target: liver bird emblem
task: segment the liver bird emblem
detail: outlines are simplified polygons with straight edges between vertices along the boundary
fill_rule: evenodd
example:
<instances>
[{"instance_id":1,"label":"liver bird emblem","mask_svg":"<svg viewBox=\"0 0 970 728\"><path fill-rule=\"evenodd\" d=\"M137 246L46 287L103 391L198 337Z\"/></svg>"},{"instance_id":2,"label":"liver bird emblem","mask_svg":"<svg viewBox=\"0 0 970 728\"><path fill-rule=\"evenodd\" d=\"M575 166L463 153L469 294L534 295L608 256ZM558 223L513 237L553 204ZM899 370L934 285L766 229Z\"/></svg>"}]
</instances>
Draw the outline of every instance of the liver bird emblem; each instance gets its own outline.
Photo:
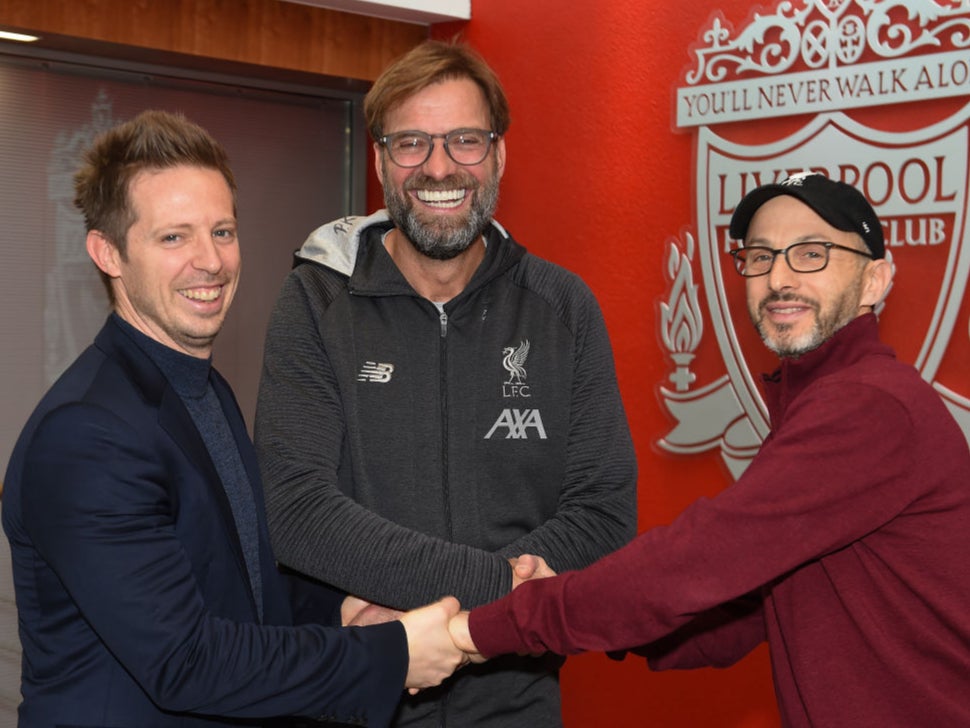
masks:
<instances>
[{"instance_id":1,"label":"liver bird emblem","mask_svg":"<svg viewBox=\"0 0 970 728\"><path fill-rule=\"evenodd\" d=\"M527 373L524 365L528 356L530 345L528 340L520 341L519 347L505 347L503 350L503 365L510 375L506 384L522 385L527 377Z\"/></svg>"}]
</instances>

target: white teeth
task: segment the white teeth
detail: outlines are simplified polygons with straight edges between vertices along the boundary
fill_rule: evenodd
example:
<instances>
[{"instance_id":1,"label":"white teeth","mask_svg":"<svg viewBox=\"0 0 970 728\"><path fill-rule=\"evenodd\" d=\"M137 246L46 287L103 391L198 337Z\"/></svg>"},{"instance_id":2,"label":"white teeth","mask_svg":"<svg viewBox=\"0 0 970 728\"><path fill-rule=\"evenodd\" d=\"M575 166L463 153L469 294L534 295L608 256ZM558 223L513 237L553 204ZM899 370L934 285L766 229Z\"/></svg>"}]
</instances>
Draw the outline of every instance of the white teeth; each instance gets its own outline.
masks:
<instances>
[{"instance_id":1,"label":"white teeth","mask_svg":"<svg viewBox=\"0 0 970 728\"><path fill-rule=\"evenodd\" d=\"M221 287L215 287L217 288L201 289L185 289L180 291L181 295L193 300L208 302L216 300L219 296L221 292Z\"/></svg>"},{"instance_id":2,"label":"white teeth","mask_svg":"<svg viewBox=\"0 0 970 728\"><path fill-rule=\"evenodd\" d=\"M465 189L459 189L455 190L416 190L416 197L423 202L440 206L451 207L455 207L461 204L466 195Z\"/></svg>"}]
</instances>

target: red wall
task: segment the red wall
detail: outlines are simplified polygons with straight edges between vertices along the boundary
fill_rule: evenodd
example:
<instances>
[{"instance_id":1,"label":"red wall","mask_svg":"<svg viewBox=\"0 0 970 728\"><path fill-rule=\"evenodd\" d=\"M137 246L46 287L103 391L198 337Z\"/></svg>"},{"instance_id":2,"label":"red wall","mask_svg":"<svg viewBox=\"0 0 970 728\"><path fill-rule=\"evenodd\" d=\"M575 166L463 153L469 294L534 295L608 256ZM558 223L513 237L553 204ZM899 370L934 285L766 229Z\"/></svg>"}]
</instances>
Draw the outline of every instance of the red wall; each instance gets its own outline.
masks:
<instances>
[{"instance_id":1,"label":"red wall","mask_svg":"<svg viewBox=\"0 0 970 728\"><path fill-rule=\"evenodd\" d=\"M432 26L432 37L447 39L458 33L485 56L503 80L512 108L512 126L506 138L508 158L497 218L531 251L579 273L598 296L610 331L622 393L640 462L639 517L641 530L669 522L696 498L717 493L731 482L717 452L680 458L659 451L654 443L672 428L656 393L671 371L658 339L656 310L669 289L664 270L667 242L693 230L693 133L673 129L674 93L694 60L690 52L717 13L736 30L778 4L770 0L721 0L720 4L650 0L610 0L593 4L554 0L473 0L471 22ZM765 645L730 669L651 674L639 659L618 663L594 654L570 658L562 675L566 728L649 726L673 728L775 728L780 725ZM907 106L906 110L858 109L850 115L873 128L917 128L955 112L966 102L966 97ZM720 135L761 143L789 135L807 122L805 116L718 126ZM908 306L896 304L882 314L883 328L904 359L911 361L916 335L903 331ZM711 349L714 337L706 336L694 366L720 358ZM968 340L957 335L951 362L969 361ZM964 304L958 329L966 332L969 306ZM380 204L379 186L372 180L372 208ZM943 371L943 378L960 383L965 374Z\"/></svg>"},{"instance_id":2,"label":"red wall","mask_svg":"<svg viewBox=\"0 0 970 728\"><path fill-rule=\"evenodd\" d=\"M655 308L668 287L663 273L665 243L692 225L692 135L673 130L673 93L691 59L689 51L717 8L738 28L755 8L748 0L723 0L721 4L632 0L586 3L551 0L474 0L470 23L435 26L433 36L445 39L459 31L499 72L511 101L512 125L507 137L508 160L498 218L529 250L579 273L599 296L613 341L621 389L635 441L640 469L640 528L668 522L696 497L723 489L730 480L715 454L678 460L657 451L653 443L668 432L670 424L657 399L656 388L670 373L657 339ZM566 727L627 726L770 728L779 725L766 650L762 648L731 669L652 674L639 659L616 663L599 654L570 658L562 676Z\"/></svg>"},{"instance_id":3,"label":"red wall","mask_svg":"<svg viewBox=\"0 0 970 728\"><path fill-rule=\"evenodd\" d=\"M716 12L734 30L747 26L756 12L771 12L778 0L722 0L718 3L624 0L584 3L561 0L473 0L471 21L432 27L432 37L449 38L458 32L485 56L504 81L511 102L512 125L507 137L508 160L497 218L531 251L579 273L598 295L613 341L620 384L636 446L640 470L639 517L641 530L668 522L698 497L717 493L731 482L718 453L678 458L660 452L654 444L672 428L656 393L670 372L657 332L657 308L669 290L664 271L668 242L693 230L693 134L673 129L673 98L685 70L694 66L691 47L711 45L702 38ZM730 669L653 674L634 658L619 664L593 654L570 658L562 675L566 728L653 726L668 728L774 728L780 725L765 645ZM882 320L883 336L911 363L922 334L907 319L930 304L920 278L933 279L929 255L895 252L905 262ZM848 114L868 126L892 131L917 130L957 112L969 99L966 95L902 107L857 109ZM970 302L964 301L946 359L937 378L964 392L970 352ZM716 132L739 142L764 143L790 135L806 123L806 116L720 125ZM710 335L700 345L695 365L718 358ZM697 381L711 382L701 370Z\"/></svg>"}]
</instances>

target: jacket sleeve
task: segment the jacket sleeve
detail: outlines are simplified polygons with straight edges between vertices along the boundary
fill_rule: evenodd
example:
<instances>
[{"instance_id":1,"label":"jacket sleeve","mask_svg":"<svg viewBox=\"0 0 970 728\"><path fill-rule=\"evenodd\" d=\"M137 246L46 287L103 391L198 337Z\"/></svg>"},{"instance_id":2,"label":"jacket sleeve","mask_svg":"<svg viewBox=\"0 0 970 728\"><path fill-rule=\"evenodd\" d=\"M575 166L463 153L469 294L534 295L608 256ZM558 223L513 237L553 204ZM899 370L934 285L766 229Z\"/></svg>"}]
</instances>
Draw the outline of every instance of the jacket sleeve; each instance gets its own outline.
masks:
<instances>
[{"instance_id":1,"label":"jacket sleeve","mask_svg":"<svg viewBox=\"0 0 970 728\"><path fill-rule=\"evenodd\" d=\"M716 607L698 616L674 632L652 643L632 650L636 654L645 657L651 669L658 670L710 667L724 668L733 665L766 640L763 604L760 594L752 594Z\"/></svg>"},{"instance_id":2,"label":"jacket sleeve","mask_svg":"<svg viewBox=\"0 0 970 728\"><path fill-rule=\"evenodd\" d=\"M341 605L346 594L316 580L294 571L283 565L277 565L288 594L294 624L319 624L333 626L341 626Z\"/></svg>"},{"instance_id":3,"label":"jacket sleeve","mask_svg":"<svg viewBox=\"0 0 970 728\"><path fill-rule=\"evenodd\" d=\"M346 443L340 389L318 331L319 300L326 294L315 289L309 297L307 285L292 272L285 281L269 323L255 424L255 441L263 476L270 529L277 558L287 566L370 601L399 609L415 608L452 594L466 608L496 599L510 590L512 571L505 556L438 538L399 525L357 503L341 491L336 480Z\"/></svg>"},{"instance_id":4,"label":"jacket sleeve","mask_svg":"<svg viewBox=\"0 0 970 728\"><path fill-rule=\"evenodd\" d=\"M400 696L407 667L407 640L400 622L380 626L389 629L333 629L320 626L278 627L236 622L216 616L207 609L174 516L191 503L174 503L168 484L174 473L168 455L161 455L152 436L104 408L90 404L72 404L54 410L40 423L25 454L23 500L24 525L40 555L56 574L72 602L59 608L79 611L85 623L156 704L165 710L237 717L266 717L291 714L387 725ZM235 568L214 561L211 568Z\"/></svg>"},{"instance_id":5,"label":"jacket sleeve","mask_svg":"<svg viewBox=\"0 0 970 728\"><path fill-rule=\"evenodd\" d=\"M570 416L565 473L557 510L552 518L499 551L506 557L534 554L543 556L551 567L559 573L582 568L626 544L634 537L637 527L636 459L615 374L612 350L601 312L590 290L570 273L576 285L564 287L570 298L575 335L574 376L570 397Z\"/></svg>"},{"instance_id":6,"label":"jacket sleeve","mask_svg":"<svg viewBox=\"0 0 970 728\"><path fill-rule=\"evenodd\" d=\"M742 477L715 497L698 499L670 524L642 532L633 542L583 570L524 584L502 600L471 611L471 637L484 654L599 651L620 650L657 641L709 610L774 582L797 568L848 546L900 515L917 497L919 461L934 455L909 447L914 425L901 403L875 388L851 382L822 387L792 404L781 427L765 444Z\"/></svg>"}]
</instances>

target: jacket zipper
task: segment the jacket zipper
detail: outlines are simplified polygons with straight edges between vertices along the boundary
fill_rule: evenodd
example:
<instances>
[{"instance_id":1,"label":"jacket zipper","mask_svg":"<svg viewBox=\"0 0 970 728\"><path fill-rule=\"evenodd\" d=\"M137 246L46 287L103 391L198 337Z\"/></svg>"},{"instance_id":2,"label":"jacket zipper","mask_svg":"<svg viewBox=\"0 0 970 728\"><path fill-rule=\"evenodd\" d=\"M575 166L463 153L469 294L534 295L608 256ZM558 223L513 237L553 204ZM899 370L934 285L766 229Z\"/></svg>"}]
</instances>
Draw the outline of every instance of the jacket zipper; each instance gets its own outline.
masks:
<instances>
[{"instance_id":1,"label":"jacket zipper","mask_svg":"<svg viewBox=\"0 0 970 728\"><path fill-rule=\"evenodd\" d=\"M442 309L439 313L440 336L439 359L440 380L439 381L440 391L442 439L442 489L444 501L444 514L449 540L454 540L452 517L450 503L450 484L448 474L448 435L447 354L447 334L449 318L447 313ZM436 709L439 728L446 728L448 721L448 698L450 693L446 691L439 700Z\"/></svg>"},{"instance_id":2,"label":"jacket zipper","mask_svg":"<svg viewBox=\"0 0 970 728\"><path fill-rule=\"evenodd\" d=\"M450 503L450 489L448 461L449 444L448 435L449 430L448 405L447 338L448 316L443 310L439 312L440 336L441 341L439 349L440 355L439 363L440 377L439 383L440 391L442 454L442 489L444 501L444 513L447 531L450 539L454 538L452 518Z\"/></svg>"}]
</instances>

